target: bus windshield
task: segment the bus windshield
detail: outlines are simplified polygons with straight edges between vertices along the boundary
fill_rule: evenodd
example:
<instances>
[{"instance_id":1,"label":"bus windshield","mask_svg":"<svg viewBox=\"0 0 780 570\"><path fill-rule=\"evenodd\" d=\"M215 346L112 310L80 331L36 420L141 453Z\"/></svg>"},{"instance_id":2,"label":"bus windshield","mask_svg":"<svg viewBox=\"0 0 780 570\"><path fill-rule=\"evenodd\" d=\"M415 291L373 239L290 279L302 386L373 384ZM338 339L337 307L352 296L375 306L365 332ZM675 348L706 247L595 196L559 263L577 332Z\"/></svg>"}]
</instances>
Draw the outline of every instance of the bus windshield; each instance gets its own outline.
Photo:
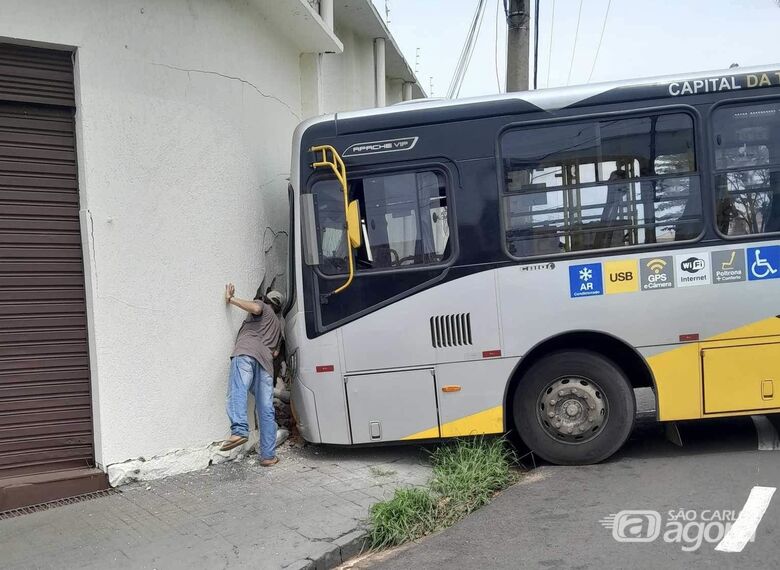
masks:
<instances>
[{"instance_id":1,"label":"bus windshield","mask_svg":"<svg viewBox=\"0 0 780 570\"><path fill-rule=\"evenodd\" d=\"M443 175L432 170L360 177L350 177L348 184L350 199L357 200L360 208L360 222L363 239L361 246L355 252L358 271L425 264L441 261L445 257L449 234L447 215L447 201ZM344 274L347 262L346 231L344 227L341 191L337 181L323 180L316 183L312 190L315 197L317 229L321 259L320 270L327 275Z\"/></svg>"}]
</instances>

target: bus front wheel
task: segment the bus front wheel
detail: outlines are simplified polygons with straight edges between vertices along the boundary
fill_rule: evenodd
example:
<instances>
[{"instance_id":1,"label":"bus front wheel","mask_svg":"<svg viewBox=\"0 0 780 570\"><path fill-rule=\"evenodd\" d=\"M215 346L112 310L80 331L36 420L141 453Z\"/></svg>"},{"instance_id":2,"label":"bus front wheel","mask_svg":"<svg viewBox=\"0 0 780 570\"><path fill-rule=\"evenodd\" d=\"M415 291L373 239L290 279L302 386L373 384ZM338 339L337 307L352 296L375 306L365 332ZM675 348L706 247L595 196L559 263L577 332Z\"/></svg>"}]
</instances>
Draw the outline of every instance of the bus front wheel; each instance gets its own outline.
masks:
<instances>
[{"instance_id":1,"label":"bus front wheel","mask_svg":"<svg viewBox=\"0 0 780 570\"><path fill-rule=\"evenodd\" d=\"M555 464L572 465L598 463L615 453L627 439L633 427L636 406L632 387L622 370L611 361L593 352L581 350L569 350L556 352L542 358L531 366L520 381L514 395L513 404L514 423L519 435L528 447L544 459Z\"/></svg>"}]
</instances>

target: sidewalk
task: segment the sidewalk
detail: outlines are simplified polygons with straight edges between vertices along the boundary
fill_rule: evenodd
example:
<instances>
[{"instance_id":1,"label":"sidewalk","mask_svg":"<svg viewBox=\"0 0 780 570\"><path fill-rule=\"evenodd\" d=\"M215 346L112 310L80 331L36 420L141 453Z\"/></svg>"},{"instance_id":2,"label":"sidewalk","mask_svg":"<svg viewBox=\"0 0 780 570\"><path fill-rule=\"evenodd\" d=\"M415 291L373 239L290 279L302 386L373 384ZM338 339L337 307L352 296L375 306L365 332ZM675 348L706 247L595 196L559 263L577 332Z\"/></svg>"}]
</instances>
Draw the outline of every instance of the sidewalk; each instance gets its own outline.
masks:
<instances>
[{"instance_id":1,"label":"sidewalk","mask_svg":"<svg viewBox=\"0 0 780 570\"><path fill-rule=\"evenodd\" d=\"M362 543L363 527L370 505L391 495L396 487L424 484L431 473L426 452L419 446L388 447L365 449L307 446L300 449L286 444L279 449L280 463L271 469L258 466L256 455L196 472L157 481L121 486L121 493L0 521L0 568L187 568L331 568L347 558L357 553Z\"/></svg>"}]
</instances>

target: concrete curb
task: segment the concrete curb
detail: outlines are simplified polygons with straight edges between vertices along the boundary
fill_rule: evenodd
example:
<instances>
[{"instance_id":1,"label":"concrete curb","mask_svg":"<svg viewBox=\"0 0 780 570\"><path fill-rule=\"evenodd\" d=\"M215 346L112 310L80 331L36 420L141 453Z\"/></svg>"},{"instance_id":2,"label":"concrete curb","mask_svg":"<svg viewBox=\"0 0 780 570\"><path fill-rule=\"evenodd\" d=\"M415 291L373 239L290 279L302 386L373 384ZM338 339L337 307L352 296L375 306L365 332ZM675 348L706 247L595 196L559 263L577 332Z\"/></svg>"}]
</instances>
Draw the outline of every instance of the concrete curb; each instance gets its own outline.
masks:
<instances>
[{"instance_id":1,"label":"concrete curb","mask_svg":"<svg viewBox=\"0 0 780 570\"><path fill-rule=\"evenodd\" d=\"M286 570L330 570L348 561L367 549L368 533L364 530L356 530L340 537L331 542L321 542L324 548L322 553L313 557L299 560L283 568Z\"/></svg>"}]
</instances>

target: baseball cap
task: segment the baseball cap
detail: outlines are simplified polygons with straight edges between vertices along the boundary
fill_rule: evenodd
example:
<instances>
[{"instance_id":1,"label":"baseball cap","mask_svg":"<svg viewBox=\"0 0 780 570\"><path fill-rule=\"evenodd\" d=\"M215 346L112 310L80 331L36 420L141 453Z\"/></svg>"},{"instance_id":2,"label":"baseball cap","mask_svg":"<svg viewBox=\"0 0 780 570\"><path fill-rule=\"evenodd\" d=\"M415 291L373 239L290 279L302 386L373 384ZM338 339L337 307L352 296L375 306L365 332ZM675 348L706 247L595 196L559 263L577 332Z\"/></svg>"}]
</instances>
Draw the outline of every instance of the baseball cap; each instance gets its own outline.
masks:
<instances>
[{"instance_id":1,"label":"baseball cap","mask_svg":"<svg viewBox=\"0 0 780 570\"><path fill-rule=\"evenodd\" d=\"M266 295L266 299L277 308L281 308L284 302L284 295L280 292L276 290L270 290Z\"/></svg>"}]
</instances>

